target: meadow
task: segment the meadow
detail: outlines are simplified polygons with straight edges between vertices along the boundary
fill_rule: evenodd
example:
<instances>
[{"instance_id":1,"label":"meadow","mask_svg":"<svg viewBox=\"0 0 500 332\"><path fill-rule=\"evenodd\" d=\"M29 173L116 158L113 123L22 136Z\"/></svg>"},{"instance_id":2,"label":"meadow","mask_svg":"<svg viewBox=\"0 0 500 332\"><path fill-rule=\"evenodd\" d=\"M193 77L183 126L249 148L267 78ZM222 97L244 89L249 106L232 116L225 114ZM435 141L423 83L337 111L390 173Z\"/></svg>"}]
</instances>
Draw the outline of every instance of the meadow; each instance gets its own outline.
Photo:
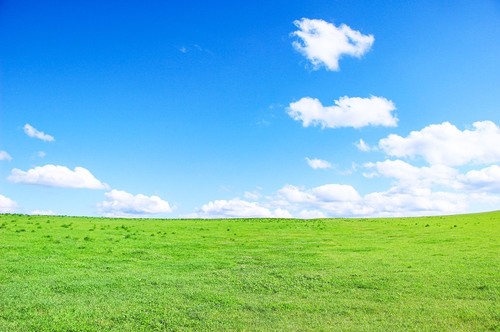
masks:
<instances>
[{"instance_id":1,"label":"meadow","mask_svg":"<svg viewBox=\"0 0 500 332\"><path fill-rule=\"evenodd\" d=\"M298 220L292 219L236 219L202 220L116 219L56 216L0 215L0 331L500 331L500 212L465 215L411 218Z\"/></svg>"}]
</instances>

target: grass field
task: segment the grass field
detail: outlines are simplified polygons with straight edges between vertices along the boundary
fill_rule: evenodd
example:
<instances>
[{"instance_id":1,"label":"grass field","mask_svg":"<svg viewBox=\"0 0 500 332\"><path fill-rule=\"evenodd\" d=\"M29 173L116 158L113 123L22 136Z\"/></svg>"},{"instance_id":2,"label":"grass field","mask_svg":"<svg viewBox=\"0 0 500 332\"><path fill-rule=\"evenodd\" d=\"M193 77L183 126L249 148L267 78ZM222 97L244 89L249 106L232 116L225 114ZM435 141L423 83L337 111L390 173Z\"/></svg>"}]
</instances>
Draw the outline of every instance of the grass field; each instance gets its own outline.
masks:
<instances>
[{"instance_id":1,"label":"grass field","mask_svg":"<svg viewBox=\"0 0 500 332\"><path fill-rule=\"evenodd\" d=\"M44 216L0 215L0 331L236 331L500 331L500 212L440 217L378 219L336 219L302 220L267 219L204 220L151 220Z\"/></svg>"}]
</instances>

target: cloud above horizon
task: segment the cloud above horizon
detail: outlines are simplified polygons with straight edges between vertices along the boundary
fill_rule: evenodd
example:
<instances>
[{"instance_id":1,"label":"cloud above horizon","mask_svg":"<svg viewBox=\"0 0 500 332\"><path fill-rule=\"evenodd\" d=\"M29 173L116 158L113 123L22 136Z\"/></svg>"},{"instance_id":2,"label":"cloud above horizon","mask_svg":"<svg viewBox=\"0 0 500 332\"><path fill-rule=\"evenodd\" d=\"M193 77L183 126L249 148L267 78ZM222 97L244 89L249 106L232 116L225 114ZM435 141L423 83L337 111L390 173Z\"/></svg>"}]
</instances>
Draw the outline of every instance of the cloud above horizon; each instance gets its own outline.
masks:
<instances>
[{"instance_id":1,"label":"cloud above horizon","mask_svg":"<svg viewBox=\"0 0 500 332\"><path fill-rule=\"evenodd\" d=\"M308 97L303 97L299 101L290 103L288 109L288 114L292 119L302 122L303 127L316 126L320 126L323 128L331 128L348 127L359 128L367 126L378 126L393 127L397 126L398 119L392 113L396 108L393 102L385 98L373 96L369 98L351 97L344 96L339 99L334 101L335 106L323 106L319 99Z\"/></svg>"},{"instance_id":2,"label":"cloud above horizon","mask_svg":"<svg viewBox=\"0 0 500 332\"><path fill-rule=\"evenodd\" d=\"M368 145L363 139L360 139L359 141L355 143L355 145L358 149L359 150L363 152L367 152L373 150L373 148Z\"/></svg>"},{"instance_id":3,"label":"cloud above horizon","mask_svg":"<svg viewBox=\"0 0 500 332\"><path fill-rule=\"evenodd\" d=\"M494 164L482 168L470 169L475 165L500 162L500 154L496 142L500 142L499 129L492 121L474 122L471 130L461 131L449 123L430 125L419 131L415 131L405 138L393 134L380 141L378 150L386 153L386 157L396 154L404 147L409 149L408 157L422 156L430 164L426 166L417 166L400 159L369 162L359 166L364 177L369 180L377 177L390 180L389 187L361 194L355 187L348 184L329 183L315 187L309 188L288 184L270 195L245 195L246 200L236 199L211 201L200 209L205 212L204 216L221 217L276 217L280 215L299 218L344 217L368 217L413 216L466 213L471 205L498 207L500 203L500 165ZM366 144L362 139L356 145L359 150L371 150L377 148L365 148ZM306 158L309 163L320 165L323 160ZM463 151L453 148L454 144L462 144ZM466 164L467 168L457 168Z\"/></svg>"},{"instance_id":4,"label":"cloud above horizon","mask_svg":"<svg viewBox=\"0 0 500 332\"><path fill-rule=\"evenodd\" d=\"M494 165L478 170L473 170L469 171L465 174L458 177L458 179L463 186L470 191L476 191L487 192L500 193L500 166L496 165Z\"/></svg>"},{"instance_id":5,"label":"cloud above horizon","mask_svg":"<svg viewBox=\"0 0 500 332\"><path fill-rule=\"evenodd\" d=\"M316 158L311 159L306 157L305 159L310 167L315 170L320 169L328 169L332 168L332 167L331 163L325 160L320 159Z\"/></svg>"},{"instance_id":6,"label":"cloud above horizon","mask_svg":"<svg viewBox=\"0 0 500 332\"><path fill-rule=\"evenodd\" d=\"M32 215L45 215L49 216L50 215L55 215L55 212L51 210L34 210L29 213Z\"/></svg>"},{"instance_id":7,"label":"cloud above horizon","mask_svg":"<svg viewBox=\"0 0 500 332\"><path fill-rule=\"evenodd\" d=\"M141 194L134 195L124 191L114 189L105 193L106 200L98 204L97 207L102 215L108 217L141 217L155 214L168 213L172 212L173 210L169 203L158 196L152 195L153 196L148 196Z\"/></svg>"},{"instance_id":8,"label":"cloud above horizon","mask_svg":"<svg viewBox=\"0 0 500 332\"><path fill-rule=\"evenodd\" d=\"M7 197L0 194L0 213L14 213L16 210L18 206L16 202L13 200Z\"/></svg>"},{"instance_id":9,"label":"cloud above horizon","mask_svg":"<svg viewBox=\"0 0 500 332\"><path fill-rule=\"evenodd\" d=\"M292 217L288 211L278 208L274 209L270 209L257 202L249 202L238 198L227 200L219 200L211 201L199 208L195 214L191 215L192 217L205 218L288 218Z\"/></svg>"},{"instance_id":10,"label":"cloud above horizon","mask_svg":"<svg viewBox=\"0 0 500 332\"><path fill-rule=\"evenodd\" d=\"M339 71L339 59L345 56L350 56L359 58L369 51L375 39L373 35L365 35L358 31L351 29L348 25L342 24L338 27L333 24L320 19L313 19L304 18L292 22L299 30L293 32L291 36L297 36L299 40L292 43L293 47L311 62L315 71L324 66L327 70L334 71Z\"/></svg>"},{"instance_id":11,"label":"cloud above horizon","mask_svg":"<svg viewBox=\"0 0 500 332\"><path fill-rule=\"evenodd\" d=\"M500 198L497 194L500 190L500 176L495 168L480 171L481 174L466 174L464 179L475 177L466 188L464 181L458 181L463 175L457 174L456 182L450 180L450 184L458 183L459 187L455 189L446 185L434 189L435 184L443 182L439 180L425 179L417 176L414 181L415 187L407 186L408 181L397 182L391 186L387 190L375 191L362 195L353 187L349 185L332 183L310 188L305 188L287 184L272 195L264 196L258 200L244 200L237 198L226 200L217 200L209 202L187 217L206 218L298 218L304 219L334 217L387 217L437 215L460 213L466 212L470 203L475 202L496 205L500 204Z\"/></svg>"},{"instance_id":12,"label":"cloud above horizon","mask_svg":"<svg viewBox=\"0 0 500 332\"><path fill-rule=\"evenodd\" d=\"M11 161L12 159L12 158L7 152L2 150L1 152L0 150L0 161L2 160Z\"/></svg>"},{"instance_id":13,"label":"cloud above horizon","mask_svg":"<svg viewBox=\"0 0 500 332\"><path fill-rule=\"evenodd\" d=\"M457 189L459 185L456 179L459 174L458 170L445 165L433 165L429 167L417 167L401 160L387 160L379 162L370 162L365 164L364 167L374 171L370 173L362 173L366 178L381 177L396 179L399 183L400 186L413 187L428 187L435 184L448 186Z\"/></svg>"},{"instance_id":14,"label":"cloud above horizon","mask_svg":"<svg viewBox=\"0 0 500 332\"><path fill-rule=\"evenodd\" d=\"M379 141L379 148L390 156L411 158L420 157L432 165L438 164L452 166L460 166L468 164L484 164L500 162L500 127L491 121L480 121L472 123L472 129L467 129L462 131L452 124L448 122L444 122L440 124L433 124L426 127L419 131L413 131L406 137L393 134Z\"/></svg>"},{"instance_id":15,"label":"cloud above horizon","mask_svg":"<svg viewBox=\"0 0 500 332\"><path fill-rule=\"evenodd\" d=\"M50 142L51 142L55 141L54 137L43 132L38 130L29 124L27 122L23 128L26 135L30 137L39 139L43 141Z\"/></svg>"},{"instance_id":16,"label":"cloud above horizon","mask_svg":"<svg viewBox=\"0 0 500 332\"><path fill-rule=\"evenodd\" d=\"M51 187L72 188L99 189L108 189L109 186L95 178L90 171L82 167L75 167L73 171L64 166L47 164L49 165L36 167L25 171L16 168L12 169L11 173L7 178L10 182L23 184L38 185Z\"/></svg>"}]
</instances>

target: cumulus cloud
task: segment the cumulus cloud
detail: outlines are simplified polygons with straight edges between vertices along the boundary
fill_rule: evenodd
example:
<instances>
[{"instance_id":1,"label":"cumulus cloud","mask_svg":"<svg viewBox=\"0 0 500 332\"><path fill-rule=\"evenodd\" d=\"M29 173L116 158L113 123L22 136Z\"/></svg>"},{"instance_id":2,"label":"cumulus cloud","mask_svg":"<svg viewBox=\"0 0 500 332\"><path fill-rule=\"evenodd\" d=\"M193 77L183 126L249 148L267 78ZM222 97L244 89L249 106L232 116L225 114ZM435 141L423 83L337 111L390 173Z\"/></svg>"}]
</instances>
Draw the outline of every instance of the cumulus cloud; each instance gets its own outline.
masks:
<instances>
[{"instance_id":1,"label":"cumulus cloud","mask_svg":"<svg viewBox=\"0 0 500 332\"><path fill-rule=\"evenodd\" d=\"M332 164L327 161L321 159L313 158L315 159L310 159L306 157L305 159L310 167L315 170L318 169L327 169L332 168Z\"/></svg>"},{"instance_id":2,"label":"cumulus cloud","mask_svg":"<svg viewBox=\"0 0 500 332\"><path fill-rule=\"evenodd\" d=\"M356 190L356 189L349 185L333 184L327 184L309 189L305 189L292 185L286 185L278 191L276 197L272 200L272 204L289 210L294 215L298 217L304 217L309 218L323 216L342 216L359 214L358 211L360 208L362 198Z\"/></svg>"},{"instance_id":3,"label":"cumulus cloud","mask_svg":"<svg viewBox=\"0 0 500 332\"><path fill-rule=\"evenodd\" d=\"M433 165L429 167L417 167L401 160L384 160L386 161L371 163L366 163L364 166L369 169L374 169L374 172L370 173L364 173L363 175L368 178L379 176L396 179L402 187L428 187L435 184L448 186L449 187L458 188L459 184L457 180L459 173L456 169L443 165Z\"/></svg>"},{"instance_id":4,"label":"cumulus cloud","mask_svg":"<svg viewBox=\"0 0 500 332\"><path fill-rule=\"evenodd\" d=\"M271 195L261 196L258 201L249 202L236 198L228 200L216 200L206 204L190 217L217 218L240 217L293 217L305 219L331 217L376 217L438 215L468 212L470 206L474 204L496 207L500 202L500 167L495 165L479 171L471 171L461 175L457 170L446 166L416 167L399 160L364 165L369 169L373 169L375 176L391 178L396 181L386 190L377 190L361 195L353 186L333 183L310 188L306 188L288 184Z\"/></svg>"},{"instance_id":5,"label":"cumulus cloud","mask_svg":"<svg viewBox=\"0 0 500 332\"><path fill-rule=\"evenodd\" d=\"M246 195L255 201L250 202L237 199L212 201L202 207L200 215L216 217L243 216L264 217L279 216L279 212L285 215L300 218L343 217L374 217L438 215L497 209L500 203L500 149L500 128L491 121L475 122L470 129L460 130L449 123L428 126L405 137L391 135L379 141L378 147L368 147L361 139L357 145L360 150L377 149L390 156L413 157L422 157L428 164L416 166L405 160L399 159L365 163L363 175L368 179L378 177L391 180L387 187L360 194L354 186L332 183L310 188L288 184L270 195ZM471 169L474 165L489 164L481 168ZM313 164L314 159L306 158ZM359 168L354 164L352 169Z\"/></svg>"},{"instance_id":6,"label":"cumulus cloud","mask_svg":"<svg viewBox=\"0 0 500 332\"><path fill-rule=\"evenodd\" d=\"M490 121L474 122L471 130L460 130L455 126L448 122L428 126L419 131L413 131L406 137L393 134L379 141L379 148L390 156L399 157L421 157L430 164L434 165L438 164L452 166L459 166L467 164L484 164L500 162L500 128L494 123Z\"/></svg>"},{"instance_id":7,"label":"cumulus cloud","mask_svg":"<svg viewBox=\"0 0 500 332\"><path fill-rule=\"evenodd\" d=\"M335 184L329 184L313 188L305 189L288 185L279 190L272 204L288 210L295 216L301 218L334 217L355 217L402 216L446 214L451 213L465 212L471 198L467 194L450 191L433 191L429 188L423 187L407 187L396 185L385 191L375 191L362 196L352 186ZM487 195L483 197L492 197Z\"/></svg>"},{"instance_id":8,"label":"cumulus cloud","mask_svg":"<svg viewBox=\"0 0 500 332\"><path fill-rule=\"evenodd\" d=\"M435 192L428 188L416 188L395 186L386 191L375 192L365 195L363 199L365 209L364 214L370 216L405 216L434 215L465 212L467 207L468 199L467 195L461 193L441 191Z\"/></svg>"},{"instance_id":9,"label":"cumulus cloud","mask_svg":"<svg viewBox=\"0 0 500 332\"><path fill-rule=\"evenodd\" d=\"M359 193L350 185L332 184L326 184L310 189L305 189L292 185L286 185L277 192L278 196L285 201L293 204L306 203L312 203L316 204L338 202L359 201L360 197Z\"/></svg>"},{"instance_id":10,"label":"cumulus cloud","mask_svg":"<svg viewBox=\"0 0 500 332\"><path fill-rule=\"evenodd\" d=\"M357 201L361 199L361 197L358 193L353 187L349 185L333 184L327 184L325 185L319 186L312 189L311 192L314 196L317 201L324 202L352 202Z\"/></svg>"},{"instance_id":11,"label":"cumulus cloud","mask_svg":"<svg viewBox=\"0 0 500 332\"><path fill-rule=\"evenodd\" d=\"M93 176L90 171L82 167L75 167L73 171L64 166L48 164L48 165L36 167L27 171L23 171L16 168L12 169L11 173L8 178L8 180L14 183L18 183L53 187L72 188L103 189L109 189L108 185L100 181Z\"/></svg>"},{"instance_id":12,"label":"cumulus cloud","mask_svg":"<svg viewBox=\"0 0 500 332\"><path fill-rule=\"evenodd\" d=\"M257 202L250 202L236 198L228 200L217 200L209 202L201 207L196 214L197 217L206 218L292 218L291 214L282 208L270 209Z\"/></svg>"},{"instance_id":13,"label":"cumulus cloud","mask_svg":"<svg viewBox=\"0 0 500 332\"><path fill-rule=\"evenodd\" d=\"M378 176L396 179L399 187L426 188L430 188L433 186L439 186L469 194L473 192L481 191L486 193L491 192L500 192L500 166L494 165L478 170L471 170L462 175L457 169L444 165L432 165L428 167L417 167L400 160L385 160L387 161L372 163L366 163L364 167L375 171L363 174L365 177L370 178Z\"/></svg>"},{"instance_id":14,"label":"cumulus cloud","mask_svg":"<svg viewBox=\"0 0 500 332\"><path fill-rule=\"evenodd\" d=\"M43 132L38 130L29 124L25 124L24 128L24 132L30 137L39 139L44 141L49 142L55 141L54 137Z\"/></svg>"},{"instance_id":15,"label":"cumulus cloud","mask_svg":"<svg viewBox=\"0 0 500 332\"><path fill-rule=\"evenodd\" d=\"M458 179L463 185L467 189L472 191L476 191L491 192L500 193L500 166L496 165L492 165L492 166L484 168L480 170L472 170L463 175L459 175Z\"/></svg>"},{"instance_id":16,"label":"cumulus cloud","mask_svg":"<svg viewBox=\"0 0 500 332\"><path fill-rule=\"evenodd\" d=\"M325 66L328 70L335 71L339 71L339 59L345 55L359 58L369 51L374 41L374 35L365 35L358 31L351 29L348 25L342 24L338 27L333 24L320 19L315 19L301 18L303 19L294 21L294 25L299 29L291 34L299 38L299 40L293 42L293 47L311 62L315 70L319 69L321 66Z\"/></svg>"},{"instance_id":17,"label":"cumulus cloud","mask_svg":"<svg viewBox=\"0 0 500 332\"><path fill-rule=\"evenodd\" d=\"M398 119L392 113L396 108L393 102L382 97L371 96L370 98L350 97L345 96L333 102L336 104L332 106L323 106L319 99L308 97L303 97L299 101L290 103L288 110L288 115L297 121L301 121L304 127L313 126L320 126L323 128L329 128L348 127L359 128L367 126L377 126L396 127Z\"/></svg>"},{"instance_id":18,"label":"cumulus cloud","mask_svg":"<svg viewBox=\"0 0 500 332\"><path fill-rule=\"evenodd\" d=\"M12 159L12 157L5 151L0 151L0 161L3 160L11 161Z\"/></svg>"},{"instance_id":19,"label":"cumulus cloud","mask_svg":"<svg viewBox=\"0 0 500 332\"><path fill-rule=\"evenodd\" d=\"M283 198L286 202L295 203L303 203L310 202L314 200L314 196L310 193L305 191L298 187L293 185L285 185L284 187L279 190L278 189L278 193L279 197Z\"/></svg>"},{"instance_id":20,"label":"cumulus cloud","mask_svg":"<svg viewBox=\"0 0 500 332\"><path fill-rule=\"evenodd\" d=\"M0 196L0 213L13 213L16 211L17 207L17 203L11 199L5 196L1 195Z\"/></svg>"},{"instance_id":21,"label":"cumulus cloud","mask_svg":"<svg viewBox=\"0 0 500 332\"><path fill-rule=\"evenodd\" d=\"M111 217L137 217L163 213L169 213L173 210L169 203L158 196L148 196L141 194L134 195L124 191L114 189L109 192L105 193L106 200L98 204L98 209L104 216Z\"/></svg>"}]
</instances>

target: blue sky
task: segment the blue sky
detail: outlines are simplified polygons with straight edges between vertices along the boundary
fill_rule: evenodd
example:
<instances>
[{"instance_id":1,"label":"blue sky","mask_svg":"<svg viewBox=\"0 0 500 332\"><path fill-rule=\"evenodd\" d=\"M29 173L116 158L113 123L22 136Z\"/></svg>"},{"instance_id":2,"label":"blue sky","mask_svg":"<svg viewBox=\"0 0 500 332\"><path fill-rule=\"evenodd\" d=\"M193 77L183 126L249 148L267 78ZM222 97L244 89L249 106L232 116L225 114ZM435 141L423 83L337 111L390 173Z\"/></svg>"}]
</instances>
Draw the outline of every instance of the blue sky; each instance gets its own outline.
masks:
<instances>
[{"instance_id":1,"label":"blue sky","mask_svg":"<svg viewBox=\"0 0 500 332\"><path fill-rule=\"evenodd\" d=\"M496 1L255 1L251 2L143 1L4 1L0 3L0 212L133 217L295 217L300 218L434 215L493 210L500 208L500 2Z\"/></svg>"}]
</instances>

